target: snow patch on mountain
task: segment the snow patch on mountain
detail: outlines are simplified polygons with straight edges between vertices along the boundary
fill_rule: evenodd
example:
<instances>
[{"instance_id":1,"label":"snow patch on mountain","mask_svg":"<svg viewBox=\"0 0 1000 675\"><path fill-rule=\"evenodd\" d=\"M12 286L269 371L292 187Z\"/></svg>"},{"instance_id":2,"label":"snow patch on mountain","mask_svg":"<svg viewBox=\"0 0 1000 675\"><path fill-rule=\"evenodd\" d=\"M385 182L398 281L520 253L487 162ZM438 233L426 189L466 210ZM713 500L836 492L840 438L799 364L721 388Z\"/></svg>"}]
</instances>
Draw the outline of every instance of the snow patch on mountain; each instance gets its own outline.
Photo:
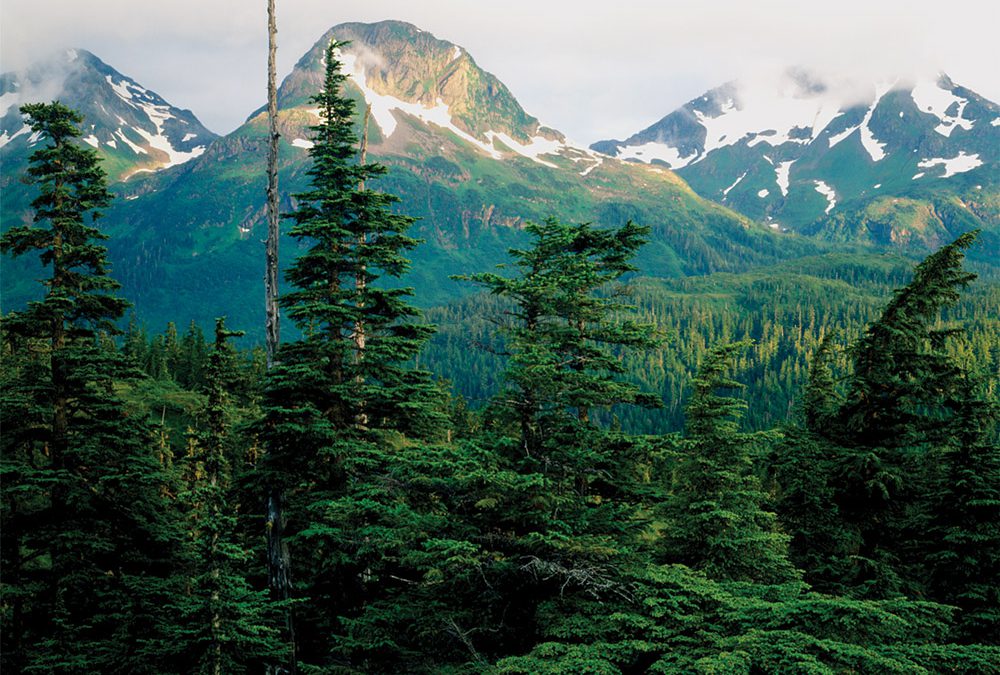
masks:
<instances>
[{"instance_id":1,"label":"snow patch on mountain","mask_svg":"<svg viewBox=\"0 0 1000 675\"><path fill-rule=\"evenodd\" d=\"M90 145L94 148L98 148L99 144L99 139L94 135L92 134L82 139L84 142Z\"/></svg>"},{"instance_id":2,"label":"snow patch on mountain","mask_svg":"<svg viewBox=\"0 0 1000 675\"><path fill-rule=\"evenodd\" d=\"M827 198L828 204L824 212L825 214L829 214L836 205L836 193L834 189L821 180L814 180L815 190Z\"/></svg>"},{"instance_id":3,"label":"snow patch on mountain","mask_svg":"<svg viewBox=\"0 0 1000 675\"><path fill-rule=\"evenodd\" d=\"M532 138L528 144L521 144L505 133L496 133L491 131L486 134L491 141L499 141L518 154L529 158L539 163L552 168L558 168L555 164L541 159L540 155L551 154L557 154L566 144L539 136Z\"/></svg>"},{"instance_id":4,"label":"snow patch on mountain","mask_svg":"<svg viewBox=\"0 0 1000 675\"><path fill-rule=\"evenodd\" d=\"M146 140L150 147L159 150L167 155L168 160L163 168L179 165L199 156L205 152L205 145L197 146L190 151L186 152L176 149L164 133L164 123L173 118L169 106L161 105L155 105L151 103L140 103L139 107L143 110L156 127L156 133L152 134L137 126L134 130Z\"/></svg>"},{"instance_id":5,"label":"snow patch on mountain","mask_svg":"<svg viewBox=\"0 0 1000 675\"><path fill-rule=\"evenodd\" d=\"M598 155L595 155L591 158L595 160L592 164L579 173L580 176L586 176L603 163L604 158Z\"/></svg>"},{"instance_id":6,"label":"snow patch on mountain","mask_svg":"<svg viewBox=\"0 0 1000 675\"><path fill-rule=\"evenodd\" d=\"M831 148L835 146L859 129L860 125L850 127L843 131L828 138L829 146Z\"/></svg>"},{"instance_id":7,"label":"snow patch on mountain","mask_svg":"<svg viewBox=\"0 0 1000 675\"><path fill-rule=\"evenodd\" d=\"M310 149L315 146L312 141L305 139L297 138L291 141L291 145L295 147L306 149Z\"/></svg>"},{"instance_id":8,"label":"snow patch on mountain","mask_svg":"<svg viewBox=\"0 0 1000 675\"><path fill-rule=\"evenodd\" d=\"M892 85L881 87L876 87L876 93L874 102L868 109L864 118L860 126L860 137L862 145L873 161L878 162L886 156L884 149L886 144L882 143L875 139L874 135L869 126L876 108L883 97L892 87L895 83Z\"/></svg>"},{"instance_id":9,"label":"snow patch on mountain","mask_svg":"<svg viewBox=\"0 0 1000 675\"><path fill-rule=\"evenodd\" d=\"M801 84L785 76L781 81L766 87L742 88L735 99L729 99L721 107L718 115L710 116L695 110L694 115L706 130L706 138L703 155L719 148L738 143L743 139L752 136L748 143L751 147L761 143L777 146L790 142L808 144L841 113L840 101L826 92L803 91Z\"/></svg>"},{"instance_id":10,"label":"snow patch on mountain","mask_svg":"<svg viewBox=\"0 0 1000 675\"><path fill-rule=\"evenodd\" d=\"M0 148L4 147L8 143L19 136L26 134L30 131L30 127L24 123L21 128L12 135L8 135L7 130L0 134Z\"/></svg>"},{"instance_id":11,"label":"snow patch on mountain","mask_svg":"<svg viewBox=\"0 0 1000 675\"><path fill-rule=\"evenodd\" d=\"M917 108L922 112L936 116L942 122L933 130L948 138L956 126L968 131L973 128L973 121L965 119L962 116L968 100L955 94L951 91L941 87L939 82L925 80L917 83L911 91L912 98ZM951 115L948 111L954 108L956 112Z\"/></svg>"},{"instance_id":12,"label":"snow patch on mountain","mask_svg":"<svg viewBox=\"0 0 1000 675\"><path fill-rule=\"evenodd\" d=\"M370 87L364 67L355 54L342 53L337 56L342 62L344 70L360 89L366 101L370 104L372 117L386 138L390 137L396 129L397 122L394 112L398 111L415 117L426 123L434 124L450 131L464 140L481 148L495 158L500 159L500 154L496 149L455 126L448 106L439 98L434 106L427 107L418 102L407 102L390 95L380 94Z\"/></svg>"},{"instance_id":13,"label":"snow patch on mountain","mask_svg":"<svg viewBox=\"0 0 1000 675\"><path fill-rule=\"evenodd\" d=\"M418 102L404 101L394 96L376 92L369 83L364 63L354 53L339 53L338 57L344 70L361 91L366 101L371 107L372 117L386 139L394 133L398 123L396 113L408 114L428 124L434 125L449 131L468 143L477 147L495 159L502 159L502 154L496 147L497 141L513 152L545 166L556 168L555 164L542 159L542 155L554 155L566 150L576 150L590 157L595 157L589 150L575 147L564 141L554 140L538 134L524 144L502 132L486 131L485 141L475 137L456 125L447 104L439 97L432 107Z\"/></svg>"},{"instance_id":14,"label":"snow patch on mountain","mask_svg":"<svg viewBox=\"0 0 1000 675\"><path fill-rule=\"evenodd\" d=\"M7 92L0 95L0 118L4 117L12 106L20 102L20 93L16 91L10 91L12 92Z\"/></svg>"},{"instance_id":15,"label":"snow patch on mountain","mask_svg":"<svg viewBox=\"0 0 1000 675\"><path fill-rule=\"evenodd\" d=\"M794 160L782 162L775 167L776 181L781 191L782 196L787 196L790 180L790 170Z\"/></svg>"},{"instance_id":16,"label":"snow patch on mountain","mask_svg":"<svg viewBox=\"0 0 1000 675\"><path fill-rule=\"evenodd\" d=\"M950 159L940 158L925 159L918 163L918 167L923 168L932 168L939 165L943 165L945 170L941 177L947 178L960 173L966 172L981 166L983 163L978 154L967 155L964 151L960 151L956 157Z\"/></svg>"},{"instance_id":17,"label":"snow patch on mountain","mask_svg":"<svg viewBox=\"0 0 1000 675\"><path fill-rule=\"evenodd\" d=\"M155 134L139 126L130 126L131 130L141 136L150 148L160 151L167 156L167 161L159 168L165 168L182 164L203 154L206 148L203 144L188 151L183 151L175 147L163 130L167 121L176 119L169 105L160 102L157 97L146 89L131 80L123 79L116 82L111 75L106 75L105 80L121 100L144 114L155 127ZM117 135L137 153L148 154L146 151L126 138L119 127ZM181 142L186 142L193 135L187 134ZM120 123L127 125L126 121L119 116Z\"/></svg>"},{"instance_id":18,"label":"snow patch on mountain","mask_svg":"<svg viewBox=\"0 0 1000 675\"><path fill-rule=\"evenodd\" d=\"M136 154L148 154L146 149L132 142L124 133L121 127L116 130L115 135L127 145Z\"/></svg>"},{"instance_id":19,"label":"snow patch on mountain","mask_svg":"<svg viewBox=\"0 0 1000 675\"><path fill-rule=\"evenodd\" d=\"M658 160L666 163L669 168L677 170L684 167L700 158L698 152L682 157L678 149L664 143L651 142L640 145L632 145L623 147L618 155L618 159L627 160L631 159L647 162Z\"/></svg>"},{"instance_id":20,"label":"snow patch on mountain","mask_svg":"<svg viewBox=\"0 0 1000 675\"><path fill-rule=\"evenodd\" d=\"M744 171L730 186L723 190L723 198L727 197L729 192L734 188L744 179L748 172L749 171Z\"/></svg>"}]
</instances>

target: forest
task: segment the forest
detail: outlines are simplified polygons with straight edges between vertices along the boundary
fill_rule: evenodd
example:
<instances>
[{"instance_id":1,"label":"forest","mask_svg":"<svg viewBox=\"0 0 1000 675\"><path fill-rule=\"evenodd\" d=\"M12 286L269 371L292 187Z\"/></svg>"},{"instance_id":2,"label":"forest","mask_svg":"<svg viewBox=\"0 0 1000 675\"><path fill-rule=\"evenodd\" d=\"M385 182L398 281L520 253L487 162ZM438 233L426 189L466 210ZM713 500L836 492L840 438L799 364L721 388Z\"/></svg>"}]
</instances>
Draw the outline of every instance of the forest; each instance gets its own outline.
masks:
<instances>
[{"instance_id":1,"label":"forest","mask_svg":"<svg viewBox=\"0 0 1000 675\"><path fill-rule=\"evenodd\" d=\"M0 668L16 673L1000 673L1000 325L997 286L982 287L962 263L978 232L966 232L914 266L902 258L856 254L785 262L753 272L666 280L637 277L634 259L650 237L650 226L629 221L608 227L546 219L525 225L526 241L496 270L473 271L452 280L482 293L423 315L398 283L418 242L393 195L377 189L386 167L365 160L354 101L344 96L336 42L328 47L307 190L283 220L303 253L288 264L281 316L294 327L274 354L241 342L240 328L219 317L211 333L182 317L153 335L118 294L97 220L112 199L97 154L81 142L80 115L58 102L27 104L20 109L41 139L25 177L37 189L33 223L9 227L0 240L4 255L38 257L46 272L38 300L3 316L0 379L2 556Z\"/></svg>"}]
</instances>

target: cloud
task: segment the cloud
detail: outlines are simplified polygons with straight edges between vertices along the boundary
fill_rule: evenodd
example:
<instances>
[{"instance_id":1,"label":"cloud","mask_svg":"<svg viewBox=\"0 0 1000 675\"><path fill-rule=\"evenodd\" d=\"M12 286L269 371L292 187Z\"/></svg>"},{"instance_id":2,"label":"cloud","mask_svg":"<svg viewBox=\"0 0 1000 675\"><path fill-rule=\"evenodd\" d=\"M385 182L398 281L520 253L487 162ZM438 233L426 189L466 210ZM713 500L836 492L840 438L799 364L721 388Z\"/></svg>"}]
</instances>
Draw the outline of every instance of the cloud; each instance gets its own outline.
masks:
<instances>
[{"instance_id":1,"label":"cloud","mask_svg":"<svg viewBox=\"0 0 1000 675\"><path fill-rule=\"evenodd\" d=\"M797 65L842 80L869 82L944 70L957 81L994 100L1000 100L996 63L1000 63L1000 43L993 34L1000 21L1000 5L993 0L954 0L945 4L928 0L843 0L838 3L805 3L800 0L701 0L622 0L612 3L583 0L476 0L373 0L332 3L327 0L277 0L279 76L290 71L295 62L332 25L347 21L405 20L464 47L484 67L504 81L529 112L581 142L627 136L708 89L730 80ZM82 46L176 105L191 108L211 128L222 133L231 130L265 99L266 47L266 6L262 0L174 0L168 4L126 0L4 0L0 5L0 60L4 71L16 68L48 50L63 46Z\"/></svg>"}]
</instances>

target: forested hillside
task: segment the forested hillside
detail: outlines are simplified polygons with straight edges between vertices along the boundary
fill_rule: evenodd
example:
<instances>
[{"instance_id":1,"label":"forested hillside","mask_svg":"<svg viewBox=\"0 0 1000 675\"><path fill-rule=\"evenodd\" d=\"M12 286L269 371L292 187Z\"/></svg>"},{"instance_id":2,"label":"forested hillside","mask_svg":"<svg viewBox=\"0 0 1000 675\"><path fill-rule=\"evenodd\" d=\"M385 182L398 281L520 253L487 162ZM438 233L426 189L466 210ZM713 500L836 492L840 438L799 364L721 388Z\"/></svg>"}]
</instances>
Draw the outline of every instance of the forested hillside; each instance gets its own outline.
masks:
<instances>
[{"instance_id":1,"label":"forested hillside","mask_svg":"<svg viewBox=\"0 0 1000 675\"><path fill-rule=\"evenodd\" d=\"M20 109L41 141L26 172L34 194L32 221L7 229L0 240L4 254L42 265L39 299L3 316L0 379L2 554L0 666L11 673L1000 673L1000 467L997 284L965 268L979 233L967 231L921 261L850 254L806 258L746 272L667 280L635 275L654 228L628 219L609 227L545 217L527 224L502 269L467 269L455 280L485 294L421 315L413 290L400 286L417 246L413 220L377 182L388 169L359 152L354 99L345 96L340 45L333 40L323 54L306 185L294 198L286 233L295 244L280 301L288 332L272 360L240 339L243 326L219 317L212 335L180 316L157 335L133 318L111 273L99 216L112 198L97 154L81 142L80 115L60 103L26 105Z\"/></svg>"},{"instance_id":2,"label":"forested hillside","mask_svg":"<svg viewBox=\"0 0 1000 675\"><path fill-rule=\"evenodd\" d=\"M753 342L739 358L739 381L747 386L745 424L754 429L770 428L791 418L806 378L809 361L825 337L830 335L838 379L849 372L848 348L879 313L894 289L911 280L913 260L892 255L832 254L801 259L740 274L718 274L664 280L633 275L608 292L623 293L636 314L665 335L664 344L655 350L620 354L629 379L660 396L665 406L655 410L613 409L613 414L628 431L649 433L679 430L683 423L683 410L695 371L713 345L747 338ZM438 327L419 362L451 383L472 406L480 407L499 389L504 359L503 339L496 329L510 305L495 296L479 295L427 311L427 319ZM965 291L957 304L942 311L940 325L961 325L964 339L945 347L959 362L989 382L988 395L995 400L1000 394L1000 286L990 267L982 267L984 274Z\"/></svg>"}]
</instances>

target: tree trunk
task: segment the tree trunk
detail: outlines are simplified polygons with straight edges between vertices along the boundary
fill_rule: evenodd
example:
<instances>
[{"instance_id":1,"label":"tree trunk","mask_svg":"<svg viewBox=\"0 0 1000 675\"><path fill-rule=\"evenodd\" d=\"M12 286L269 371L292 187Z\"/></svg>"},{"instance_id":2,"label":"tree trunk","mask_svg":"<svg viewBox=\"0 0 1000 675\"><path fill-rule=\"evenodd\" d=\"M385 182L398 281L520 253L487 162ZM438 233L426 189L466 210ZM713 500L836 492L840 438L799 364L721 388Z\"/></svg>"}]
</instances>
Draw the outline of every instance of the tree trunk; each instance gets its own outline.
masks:
<instances>
[{"instance_id":1,"label":"tree trunk","mask_svg":"<svg viewBox=\"0 0 1000 675\"><path fill-rule=\"evenodd\" d=\"M283 537L285 522L283 510L283 496L280 488L272 488L268 496L267 507L267 545L268 583L276 600L287 603L290 597L289 552ZM290 673L294 675L297 671L297 648L294 623L291 607L287 606L284 608L285 618L285 629L289 652L289 660L286 668L269 668L270 673Z\"/></svg>"},{"instance_id":2,"label":"tree trunk","mask_svg":"<svg viewBox=\"0 0 1000 675\"><path fill-rule=\"evenodd\" d=\"M265 299L266 313L265 334L267 367L271 367L275 360L280 338L278 302L278 248L279 230L277 162L279 134L277 127L276 60L276 26L274 6L274 0L268 0L268 78L267 87L269 131L267 203L267 215L268 227L266 244Z\"/></svg>"},{"instance_id":3,"label":"tree trunk","mask_svg":"<svg viewBox=\"0 0 1000 675\"><path fill-rule=\"evenodd\" d=\"M358 365L363 360L366 343L365 325L360 315L360 311L365 305L361 298L366 286L366 267L362 264L355 279L357 303L359 314L355 323L353 336L355 344L355 360ZM360 144L359 165L364 166L366 162L368 135L368 128L371 111L371 103L366 106L363 124L363 130ZM365 411L365 402L361 401L361 408L356 420L358 426L362 428L367 427L368 417ZM365 232L359 235L358 244L359 248L367 243ZM365 182L363 178L359 183L358 192L365 191ZM363 384L363 376L359 373L356 380L359 385Z\"/></svg>"},{"instance_id":4,"label":"tree trunk","mask_svg":"<svg viewBox=\"0 0 1000 675\"><path fill-rule=\"evenodd\" d=\"M51 492L51 509L56 519L67 518L68 486L69 482L63 472L68 468L69 386L65 353L67 345L67 335L64 313L58 309L52 317L51 336L50 372L53 396L52 413L52 431L48 446L50 466L58 477L53 484ZM60 612L64 585L69 566L67 552L61 538L57 537L50 550L52 575L51 600L53 622ZM55 217L52 221L53 236L52 251L53 272L49 294L57 293L66 286L64 263L64 238ZM57 179L54 187L55 199L52 211L59 214L62 210L63 181ZM55 634L60 632L57 627Z\"/></svg>"},{"instance_id":5,"label":"tree trunk","mask_svg":"<svg viewBox=\"0 0 1000 675\"><path fill-rule=\"evenodd\" d=\"M267 86L269 134L267 204L268 233L266 245L265 297L266 313L265 334L267 369L275 365L280 338L278 302L278 248L279 230L277 162L279 134L277 126L276 55L276 22L274 0L268 0L268 79ZM267 496L267 523L268 579L273 598L285 603L285 631L288 644L287 662L285 666L275 665L268 667L268 672L275 673L287 672L294 675L297 671L297 649L292 611L286 602L290 599L289 552L283 537L285 523L282 489L272 486Z\"/></svg>"}]
</instances>

